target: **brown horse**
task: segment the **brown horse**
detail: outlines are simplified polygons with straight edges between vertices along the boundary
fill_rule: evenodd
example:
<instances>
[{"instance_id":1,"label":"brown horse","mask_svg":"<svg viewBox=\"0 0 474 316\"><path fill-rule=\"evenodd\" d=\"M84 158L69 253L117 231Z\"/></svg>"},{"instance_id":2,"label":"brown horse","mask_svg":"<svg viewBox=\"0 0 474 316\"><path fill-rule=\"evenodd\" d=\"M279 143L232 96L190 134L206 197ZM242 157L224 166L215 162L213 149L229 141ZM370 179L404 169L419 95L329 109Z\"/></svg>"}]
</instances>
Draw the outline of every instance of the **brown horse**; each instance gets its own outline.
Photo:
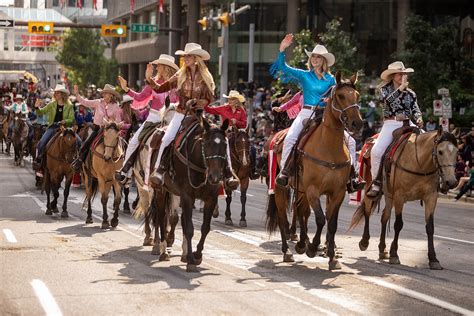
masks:
<instances>
[{"instance_id":1,"label":"brown horse","mask_svg":"<svg viewBox=\"0 0 474 316\"><path fill-rule=\"evenodd\" d=\"M339 71L336 75L336 86L333 87L324 112L322 122L299 151L297 162L298 169L291 182L296 193L295 206L300 225L300 240L295 247L298 253L306 252L309 257L314 257L320 244L322 230L327 218L328 226L328 244L329 270L340 269L340 265L335 258L335 236L339 209L344 199L346 190L346 184L349 178L351 165L348 149L344 142L344 128L354 131L359 130L363 125L358 106L359 94L354 86L357 80L357 74L353 75L350 80L342 80ZM286 240L287 222L286 212L289 198L289 189L276 185L274 196L270 194L267 212L267 230L272 233L278 225L280 230L282 243L283 261L292 263L294 260ZM314 211L316 219L317 231L311 243L307 235L307 221L310 214L310 206ZM322 209L320 198L323 194L327 196L326 217ZM281 158L279 154L278 163Z\"/></svg>"},{"instance_id":2,"label":"brown horse","mask_svg":"<svg viewBox=\"0 0 474 316\"><path fill-rule=\"evenodd\" d=\"M8 130L12 120L14 119L14 115L13 111L7 109L6 113L1 122L2 123L1 127L0 136L0 140L2 143L2 153L3 151L3 142L5 142L5 153L9 155L10 154L11 140L8 136Z\"/></svg>"},{"instance_id":3,"label":"brown horse","mask_svg":"<svg viewBox=\"0 0 474 316\"><path fill-rule=\"evenodd\" d=\"M121 125L114 122L107 122L103 129L103 135L99 136L100 140L95 147L90 150L87 161L83 165L83 172L86 189L87 215L86 224L92 223L92 213L91 202L98 190L101 194L101 201L103 209L103 219L101 228L105 229L118 226L118 217L121 198L121 185L114 177L115 171L120 169L123 165L124 155L122 140L120 136ZM107 206L109 192L112 187L114 188L115 196L113 205L114 213L112 221L109 223L108 219Z\"/></svg>"},{"instance_id":4,"label":"brown horse","mask_svg":"<svg viewBox=\"0 0 474 316\"><path fill-rule=\"evenodd\" d=\"M14 122L12 136L12 141L14 148L14 162L16 166L24 166L24 155L26 147L27 148L29 127L26 123L26 117L20 113L16 113L14 116Z\"/></svg>"},{"instance_id":5,"label":"brown horse","mask_svg":"<svg viewBox=\"0 0 474 316\"><path fill-rule=\"evenodd\" d=\"M47 206L46 215L51 215L54 213L58 213L57 202L59 195L59 189L64 178L65 179L64 192L63 190L64 201L63 201L61 217L65 218L68 217L67 206L68 197L74 171L71 167L71 163L74 159L78 150L77 145L76 128L67 128L61 127L57 134L47 146L45 158L46 156L43 187L47 195ZM50 201L50 193L52 189L54 196L53 201Z\"/></svg>"},{"instance_id":6,"label":"brown horse","mask_svg":"<svg viewBox=\"0 0 474 316\"><path fill-rule=\"evenodd\" d=\"M154 189L156 205L152 210L152 218L155 229L161 228L160 244L156 241L154 246L160 249L161 254L164 254L166 221L165 216L170 213L172 202L171 195L180 196L180 203L182 210L181 222L183 230L183 253L180 260L187 263L187 272L197 272L197 267L202 261L202 253L206 237L210 230L211 217L217 204L219 188L223 179L226 160L226 132L229 120L225 120L221 128L212 126L200 116L201 123L190 132L180 149L174 148L170 159L171 163L170 171L165 174L163 187ZM201 227L201 235L196 252L192 252L192 238L194 234L194 228L192 220L193 208L196 198L204 202L203 215L203 223ZM160 256L160 260L166 260L166 256Z\"/></svg>"},{"instance_id":7,"label":"brown horse","mask_svg":"<svg viewBox=\"0 0 474 316\"><path fill-rule=\"evenodd\" d=\"M39 142L46 129L46 126L38 124L39 123L34 123L33 125L34 131L33 140L32 138L31 147L31 152L32 160L35 161L36 159L36 153L37 145Z\"/></svg>"},{"instance_id":8,"label":"brown horse","mask_svg":"<svg viewBox=\"0 0 474 316\"><path fill-rule=\"evenodd\" d=\"M229 144L231 155L232 166L235 174L239 179L241 196L240 194L241 206L241 216L239 226L243 227L247 227L246 216L246 205L247 195L246 195L249 184L251 168L250 147L250 138L248 134L248 130L238 129L234 126L231 130L231 132L228 137ZM232 201L232 190L226 190L226 200L225 223L227 225L233 225L231 217L231 210L230 206Z\"/></svg>"},{"instance_id":9,"label":"brown horse","mask_svg":"<svg viewBox=\"0 0 474 316\"><path fill-rule=\"evenodd\" d=\"M8 124L6 124L9 116L9 113L5 108L3 104L0 104L0 138L1 152L4 153L4 141L6 145L6 141L8 130ZM6 131L4 131L4 126L6 126Z\"/></svg>"},{"instance_id":10,"label":"brown horse","mask_svg":"<svg viewBox=\"0 0 474 316\"><path fill-rule=\"evenodd\" d=\"M379 246L379 259L389 259L390 264L400 264L397 250L399 234L403 226L402 213L404 204L408 201L420 200L424 202L429 264L430 269L438 270L443 269L436 257L433 241L434 227L434 212L436 207L439 187L445 192L456 185L455 168L458 153L457 142L453 134L440 130L418 135L414 133L403 143L397 148L390 162L390 173L385 169L383 173L383 189L385 200L385 205L381 219L382 225ZM359 244L361 250L366 250L369 244L369 218L376 206L378 201L365 197L353 216L350 228L354 228L365 217L364 233ZM391 253L387 254L385 240L387 223L391 216L392 207L395 207L395 221L394 225L395 233L390 249ZM370 168L366 168L366 174L370 174Z\"/></svg>"}]
</instances>

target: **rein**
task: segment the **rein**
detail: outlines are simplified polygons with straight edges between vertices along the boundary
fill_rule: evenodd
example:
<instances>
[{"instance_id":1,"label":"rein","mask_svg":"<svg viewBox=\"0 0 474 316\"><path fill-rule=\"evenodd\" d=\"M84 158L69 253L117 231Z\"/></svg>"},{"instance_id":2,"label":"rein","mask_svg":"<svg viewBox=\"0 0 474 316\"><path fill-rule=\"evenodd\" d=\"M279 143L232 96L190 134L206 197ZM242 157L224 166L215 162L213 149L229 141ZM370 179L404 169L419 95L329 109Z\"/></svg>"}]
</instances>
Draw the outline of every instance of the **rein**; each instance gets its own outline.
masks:
<instances>
[{"instance_id":1,"label":"rein","mask_svg":"<svg viewBox=\"0 0 474 316\"><path fill-rule=\"evenodd\" d=\"M104 154L100 153L94 148L92 151L93 154L105 161L107 161ZM102 145L106 148L115 148L119 147L120 139L120 137L118 137L116 144L112 146L113 145L105 145L105 143ZM115 158L111 157L111 161L115 164L116 163L121 159L123 158L124 154L123 150L121 154L121 155Z\"/></svg>"}]
</instances>

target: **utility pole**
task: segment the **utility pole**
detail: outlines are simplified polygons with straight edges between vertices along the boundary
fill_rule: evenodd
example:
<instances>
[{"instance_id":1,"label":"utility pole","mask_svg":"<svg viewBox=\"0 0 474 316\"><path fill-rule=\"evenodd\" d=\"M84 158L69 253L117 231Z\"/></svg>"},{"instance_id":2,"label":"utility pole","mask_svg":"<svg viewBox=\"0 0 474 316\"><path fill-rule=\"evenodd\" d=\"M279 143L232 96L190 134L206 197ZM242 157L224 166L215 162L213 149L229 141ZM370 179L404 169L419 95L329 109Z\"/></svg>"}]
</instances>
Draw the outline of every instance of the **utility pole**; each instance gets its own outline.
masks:
<instances>
[{"instance_id":1,"label":"utility pole","mask_svg":"<svg viewBox=\"0 0 474 316\"><path fill-rule=\"evenodd\" d=\"M249 44L248 51L249 49L248 55L248 85L254 81L254 41L255 25L256 24L252 23L249 26ZM247 96L248 117L247 122L252 122L253 114L253 96L251 97ZM252 136L253 132L253 128L250 128L250 136Z\"/></svg>"}]
</instances>

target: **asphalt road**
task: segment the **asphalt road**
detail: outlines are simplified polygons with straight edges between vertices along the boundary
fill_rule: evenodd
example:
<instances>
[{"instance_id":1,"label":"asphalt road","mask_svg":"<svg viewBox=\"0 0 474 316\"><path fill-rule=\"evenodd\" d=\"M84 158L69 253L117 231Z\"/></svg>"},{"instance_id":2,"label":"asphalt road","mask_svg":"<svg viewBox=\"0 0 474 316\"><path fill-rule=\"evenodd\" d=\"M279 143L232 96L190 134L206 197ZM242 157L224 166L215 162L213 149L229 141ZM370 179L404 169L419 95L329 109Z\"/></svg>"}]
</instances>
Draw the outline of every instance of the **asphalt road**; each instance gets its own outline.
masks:
<instances>
[{"instance_id":1,"label":"asphalt road","mask_svg":"<svg viewBox=\"0 0 474 316\"><path fill-rule=\"evenodd\" d=\"M378 260L378 241L380 214L375 214L371 221L371 243L367 252L361 252L357 246L363 229L347 232L354 207L345 202L340 212L336 241L341 258L342 270L328 271L327 258L320 257L312 258L295 254L296 263L283 263L278 235L268 236L263 227L266 204L265 186L256 181L251 184L247 205L247 228L225 226L223 216L225 201L220 199L220 217L213 220L211 231L205 245L203 262L197 273L187 273L185 264L180 262L181 249L178 241L173 248L170 262L159 262L156 256L151 255L151 247L142 247L143 236L141 222L121 213L118 229L105 231L100 228L100 198L94 202L94 224L84 225L86 214L81 209L84 196L84 189L72 189L69 202L70 217L66 219L44 215L46 197L36 190L30 163L24 168L13 167L11 158L0 154L0 315L118 315L171 315L278 315L282 314L321 315L350 315L354 314L375 315L425 315L474 314L474 208L471 204L440 199L435 216L435 244L438 258L445 269L441 271L428 270L427 246L423 211L418 202L407 204L404 211L404 227L401 233L399 252L401 265L392 265ZM234 224L239 224L240 200L235 192L232 210ZM194 215L195 227L199 228L203 215L196 211ZM312 216L310 230L312 238L315 225ZM394 233L392 228L386 241L391 242ZM196 244L200 234L196 228L194 240ZM181 240L181 230L177 229L177 238Z\"/></svg>"}]
</instances>

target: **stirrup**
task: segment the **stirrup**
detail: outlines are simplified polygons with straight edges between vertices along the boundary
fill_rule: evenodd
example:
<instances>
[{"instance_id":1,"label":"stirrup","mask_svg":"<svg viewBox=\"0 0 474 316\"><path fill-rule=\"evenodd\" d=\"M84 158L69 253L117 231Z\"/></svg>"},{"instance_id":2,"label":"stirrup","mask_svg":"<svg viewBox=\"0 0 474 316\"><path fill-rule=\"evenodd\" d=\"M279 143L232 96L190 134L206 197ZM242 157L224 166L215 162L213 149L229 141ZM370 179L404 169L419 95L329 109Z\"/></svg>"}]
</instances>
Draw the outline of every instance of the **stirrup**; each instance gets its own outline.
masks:
<instances>
[{"instance_id":1,"label":"stirrup","mask_svg":"<svg viewBox=\"0 0 474 316\"><path fill-rule=\"evenodd\" d=\"M123 173L122 175L122 170L121 172L120 170L115 172L115 180L123 184L125 184L125 182L127 178Z\"/></svg>"},{"instance_id":2,"label":"stirrup","mask_svg":"<svg viewBox=\"0 0 474 316\"><path fill-rule=\"evenodd\" d=\"M284 170L280 172L276 179L276 183L281 186L286 187L288 185L289 177Z\"/></svg>"},{"instance_id":3,"label":"stirrup","mask_svg":"<svg viewBox=\"0 0 474 316\"><path fill-rule=\"evenodd\" d=\"M366 194L367 197L372 198L376 198L381 192L382 188L380 183L374 181L370 187L369 191Z\"/></svg>"},{"instance_id":4,"label":"stirrup","mask_svg":"<svg viewBox=\"0 0 474 316\"><path fill-rule=\"evenodd\" d=\"M365 188L366 183L365 181L357 178L351 178L347 185L347 189L348 193L353 193L361 190Z\"/></svg>"},{"instance_id":5,"label":"stirrup","mask_svg":"<svg viewBox=\"0 0 474 316\"><path fill-rule=\"evenodd\" d=\"M154 171L150 176L149 181L150 182L158 186L163 185L164 181L164 174L159 173L158 171Z\"/></svg>"},{"instance_id":6,"label":"stirrup","mask_svg":"<svg viewBox=\"0 0 474 316\"><path fill-rule=\"evenodd\" d=\"M232 190L236 190L239 185L239 180L238 180L233 177L229 177L231 178L227 178L224 183L226 188L232 191Z\"/></svg>"}]
</instances>

